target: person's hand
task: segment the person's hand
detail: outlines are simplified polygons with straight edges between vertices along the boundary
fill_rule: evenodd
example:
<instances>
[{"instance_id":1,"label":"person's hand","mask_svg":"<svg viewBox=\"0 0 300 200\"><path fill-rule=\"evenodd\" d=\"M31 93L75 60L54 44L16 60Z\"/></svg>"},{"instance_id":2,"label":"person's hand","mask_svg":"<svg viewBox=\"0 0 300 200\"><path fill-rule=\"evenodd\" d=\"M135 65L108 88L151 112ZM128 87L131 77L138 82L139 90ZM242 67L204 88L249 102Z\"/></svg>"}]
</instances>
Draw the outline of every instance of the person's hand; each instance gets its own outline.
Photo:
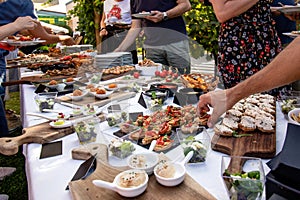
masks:
<instances>
[{"instance_id":1,"label":"person's hand","mask_svg":"<svg viewBox=\"0 0 300 200\"><path fill-rule=\"evenodd\" d=\"M105 36L109 33L108 32L105 28L101 30L99 34L101 37Z\"/></svg>"},{"instance_id":2,"label":"person's hand","mask_svg":"<svg viewBox=\"0 0 300 200\"><path fill-rule=\"evenodd\" d=\"M213 111L211 115L208 120L208 124L207 122L208 127L213 127L216 122L217 122L219 118L227 109L227 103L226 90L220 90L218 91L210 92L202 95L199 97L199 101L197 105L197 114L200 116L209 111L211 106L213 109Z\"/></svg>"},{"instance_id":3,"label":"person's hand","mask_svg":"<svg viewBox=\"0 0 300 200\"><path fill-rule=\"evenodd\" d=\"M19 17L13 22L18 29L23 30L23 29L32 30L36 28L37 26L37 21L33 19L29 16L24 16L26 17Z\"/></svg>"},{"instance_id":4,"label":"person's hand","mask_svg":"<svg viewBox=\"0 0 300 200\"><path fill-rule=\"evenodd\" d=\"M75 42L71 36L65 35L59 35L59 38L62 44L65 45L70 46L71 45L75 45Z\"/></svg>"},{"instance_id":5,"label":"person's hand","mask_svg":"<svg viewBox=\"0 0 300 200\"><path fill-rule=\"evenodd\" d=\"M145 19L149 20L156 23L162 21L163 21L163 12L157 11L151 11L151 15L150 16L146 16Z\"/></svg>"}]
</instances>

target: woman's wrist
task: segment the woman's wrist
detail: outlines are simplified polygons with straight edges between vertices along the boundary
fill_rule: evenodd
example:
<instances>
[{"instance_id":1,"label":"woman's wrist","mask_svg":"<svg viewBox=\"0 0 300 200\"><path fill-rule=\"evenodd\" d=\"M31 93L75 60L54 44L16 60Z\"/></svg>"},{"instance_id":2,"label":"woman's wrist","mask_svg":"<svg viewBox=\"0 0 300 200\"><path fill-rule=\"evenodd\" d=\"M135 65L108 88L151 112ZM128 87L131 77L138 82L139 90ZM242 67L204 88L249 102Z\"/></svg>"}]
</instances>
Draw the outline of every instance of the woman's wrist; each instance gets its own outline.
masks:
<instances>
[{"instance_id":1,"label":"woman's wrist","mask_svg":"<svg viewBox=\"0 0 300 200\"><path fill-rule=\"evenodd\" d=\"M101 31L106 29L106 27L101 27L100 30Z\"/></svg>"}]
</instances>

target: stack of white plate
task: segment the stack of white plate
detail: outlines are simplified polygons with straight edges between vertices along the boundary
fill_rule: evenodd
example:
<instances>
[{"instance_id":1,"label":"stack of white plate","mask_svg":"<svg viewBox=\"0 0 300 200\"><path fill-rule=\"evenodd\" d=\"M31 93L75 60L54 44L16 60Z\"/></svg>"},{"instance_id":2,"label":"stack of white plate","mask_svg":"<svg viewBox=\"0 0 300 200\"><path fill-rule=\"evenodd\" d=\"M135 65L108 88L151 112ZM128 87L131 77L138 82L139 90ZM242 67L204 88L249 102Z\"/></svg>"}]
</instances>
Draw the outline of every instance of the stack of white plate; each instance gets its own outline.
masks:
<instances>
[{"instance_id":1,"label":"stack of white plate","mask_svg":"<svg viewBox=\"0 0 300 200\"><path fill-rule=\"evenodd\" d=\"M111 52L113 53L100 54L95 56L95 66L99 68L108 68L116 66L131 65L132 65L132 60L131 53L129 52Z\"/></svg>"}]
</instances>

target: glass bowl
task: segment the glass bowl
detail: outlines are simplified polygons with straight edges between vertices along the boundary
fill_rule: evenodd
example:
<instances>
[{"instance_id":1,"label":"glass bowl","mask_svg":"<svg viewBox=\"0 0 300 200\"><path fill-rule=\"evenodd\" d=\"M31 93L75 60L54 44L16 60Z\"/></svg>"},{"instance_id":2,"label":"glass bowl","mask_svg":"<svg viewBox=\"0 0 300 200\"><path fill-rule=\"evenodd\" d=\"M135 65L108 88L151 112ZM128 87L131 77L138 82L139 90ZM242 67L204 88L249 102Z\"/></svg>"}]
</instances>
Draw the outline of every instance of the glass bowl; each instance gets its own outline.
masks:
<instances>
[{"instance_id":1,"label":"glass bowl","mask_svg":"<svg viewBox=\"0 0 300 200\"><path fill-rule=\"evenodd\" d=\"M93 118L89 118L85 120L79 120L74 122L74 128L79 140L80 144L86 144L91 143L96 141L97 135L100 131L100 121L95 115Z\"/></svg>"},{"instance_id":2,"label":"glass bowl","mask_svg":"<svg viewBox=\"0 0 300 200\"><path fill-rule=\"evenodd\" d=\"M224 184L227 190L229 196L231 200L237 200L241 199L246 200L260 200L263 195L264 186L265 182L265 174L263 168L262 162L260 158L249 157L237 156L223 156L221 162L221 173Z\"/></svg>"},{"instance_id":3,"label":"glass bowl","mask_svg":"<svg viewBox=\"0 0 300 200\"><path fill-rule=\"evenodd\" d=\"M36 95L35 95L34 99L38 107L40 112L43 112L44 109L53 109L58 92L48 92L46 93L40 93Z\"/></svg>"},{"instance_id":4,"label":"glass bowl","mask_svg":"<svg viewBox=\"0 0 300 200\"><path fill-rule=\"evenodd\" d=\"M185 157L190 151L194 152L193 156L189 161L188 163L198 164L199 163L204 163L209 152L210 152L211 146L211 139L205 128L206 127L199 126L197 130L191 133L186 133L181 130L181 128L177 128L176 130L177 136L183 151Z\"/></svg>"},{"instance_id":5,"label":"glass bowl","mask_svg":"<svg viewBox=\"0 0 300 200\"><path fill-rule=\"evenodd\" d=\"M161 89L155 88L157 89L151 89L146 91L142 93L144 101L145 101L148 110L153 111L153 112L158 110L162 109L162 107L167 99L168 99L169 95L169 91L165 89Z\"/></svg>"},{"instance_id":6,"label":"glass bowl","mask_svg":"<svg viewBox=\"0 0 300 200\"><path fill-rule=\"evenodd\" d=\"M109 150L113 156L117 157L118 158L123 159L127 157L132 154L135 150L135 148L132 142L127 140L124 140L120 138L113 138L109 144L108 146Z\"/></svg>"}]
</instances>

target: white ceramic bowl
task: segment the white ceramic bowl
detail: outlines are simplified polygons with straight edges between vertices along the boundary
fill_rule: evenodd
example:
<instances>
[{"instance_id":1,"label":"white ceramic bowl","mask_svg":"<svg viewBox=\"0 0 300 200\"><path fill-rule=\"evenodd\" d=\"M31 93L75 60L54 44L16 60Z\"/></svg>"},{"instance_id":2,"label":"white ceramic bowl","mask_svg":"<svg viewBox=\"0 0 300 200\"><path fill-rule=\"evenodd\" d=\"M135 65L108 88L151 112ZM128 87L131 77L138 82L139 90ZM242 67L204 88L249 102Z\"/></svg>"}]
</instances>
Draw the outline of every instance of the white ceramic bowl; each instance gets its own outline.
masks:
<instances>
[{"instance_id":1,"label":"white ceramic bowl","mask_svg":"<svg viewBox=\"0 0 300 200\"><path fill-rule=\"evenodd\" d=\"M92 92L92 93L96 98L103 99L108 97L114 92L112 91L107 91L107 89L105 94L97 94L96 92Z\"/></svg>"},{"instance_id":2,"label":"white ceramic bowl","mask_svg":"<svg viewBox=\"0 0 300 200\"><path fill-rule=\"evenodd\" d=\"M140 70L141 71L141 75L148 76L155 76L155 71L158 71L156 70L161 71L162 69L162 64L158 63L157 64L156 62L157 66L141 66L137 64L135 66L136 70Z\"/></svg>"},{"instance_id":3,"label":"white ceramic bowl","mask_svg":"<svg viewBox=\"0 0 300 200\"><path fill-rule=\"evenodd\" d=\"M78 96L74 96L73 93L66 94L66 96L67 96L73 100L74 101L79 101L83 99L83 97L87 95L88 93L88 91L84 90L86 91L82 91L82 95Z\"/></svg>"},{"instance_id":4,"label":"white ceramic bowl","mask_svg":"<svg viewBox=\"0 0 300 200\"><path fill-rule=\"evenodd\" d=\"M288 116L288 118L289 122L297 125L300 125L300 122L295 121L292 117L291 115L293 114L294 115L299 116L300 110L300 108L294 108L293 110L289 111Z\"/></svg>"},{"instance_id":5,"label":"white ceramic bowl","mask_svg":"<svg viewBox=\"0 0 300 200\"><path fill-rule=\"evenodd\" d=\"M121 195L125 197L135 197L141 194L146 190L148 183L149 178L146 172L142 170L127 170L123 172L122 172L117 175L112 183L100 180L93 180L93 184L97 186L115 191ZM122 176L126 173L131 173L133 172L142 173L145 177L145 181L141 184L139 186L127 188L125 187L123 187L118 184L121 176Z\"/></svg>"},{"instance_id":6,"label":"white ceramic bowl","mask_svg":"<svg viewBox=\"0 0 300 200\"><path fill-rule=\"evenodd\" d=\"M149 152L145 153L140 153L131 155L127 160L127 164L131 169L145 170L149 176L150 175L153 173L154 168L157 164L159 160L158 156L156 153L152 153Z\"/></svg>"},{"instance_id":7,"label":"white ceramic bowl","mask_svg":"<svg viewBox=\"0 0 300 200\"><path fill-rule=\"evenodd\" d=\"M178 163L167 162L167 165L171 165L174 167L175 171L174 176L170 178L165 178L167 177L160 176L158 172L161 165L165 165L162 163L158 164L154 169L154 174L156 178L157 181L161 184L168 187L172 187L178 185L183 182L186 172L185 164L191 159L193 155L193 151L190 151L187 155L182 162Z\"/></svg>"}]
</instances>

